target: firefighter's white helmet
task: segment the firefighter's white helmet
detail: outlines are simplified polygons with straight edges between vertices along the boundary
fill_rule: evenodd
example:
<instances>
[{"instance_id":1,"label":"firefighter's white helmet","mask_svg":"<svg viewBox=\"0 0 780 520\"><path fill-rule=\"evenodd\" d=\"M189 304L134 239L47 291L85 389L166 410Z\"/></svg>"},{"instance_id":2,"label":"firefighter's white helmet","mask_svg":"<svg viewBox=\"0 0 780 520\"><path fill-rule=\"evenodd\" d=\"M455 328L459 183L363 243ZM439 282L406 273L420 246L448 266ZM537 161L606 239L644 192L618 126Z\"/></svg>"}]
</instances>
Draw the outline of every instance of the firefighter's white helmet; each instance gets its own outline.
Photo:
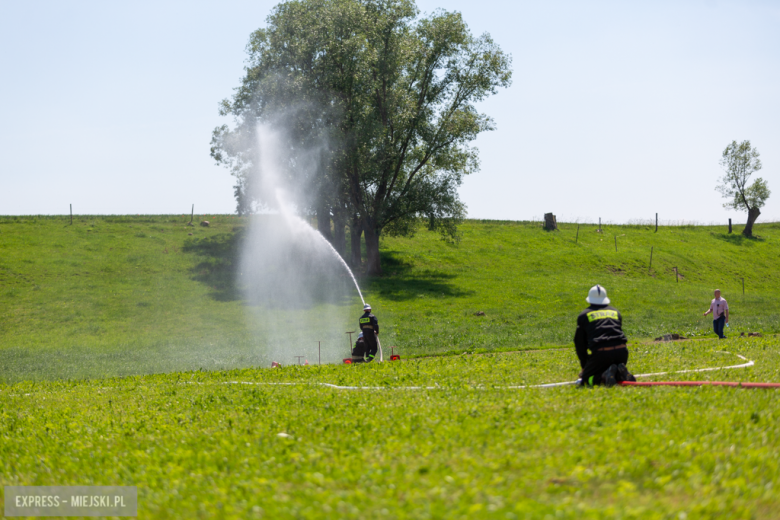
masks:
<instances>
[{"instance_id":1,"label":"firefighter's white helmet","mask_svg":"<svg viewBox=\"0 0 780 520\"><path fill-rule=\"evenodd\" d=\"M364 308L363 309L364 311L369 310L371 310L371 306L368 304L364 304Z\"/></svg>"},{"instance_id":2,"label":"firefighter's white helmet","mask_svg":"<svg viewBox=\"0 0 780 520\"><path fill-rule=\"evenodd\" d=\"M605 289L600 285L596 285L591 288L585 302L598 305L609 304L611 300L607 297L607 293Z\"/></svg>"}]
</instances>

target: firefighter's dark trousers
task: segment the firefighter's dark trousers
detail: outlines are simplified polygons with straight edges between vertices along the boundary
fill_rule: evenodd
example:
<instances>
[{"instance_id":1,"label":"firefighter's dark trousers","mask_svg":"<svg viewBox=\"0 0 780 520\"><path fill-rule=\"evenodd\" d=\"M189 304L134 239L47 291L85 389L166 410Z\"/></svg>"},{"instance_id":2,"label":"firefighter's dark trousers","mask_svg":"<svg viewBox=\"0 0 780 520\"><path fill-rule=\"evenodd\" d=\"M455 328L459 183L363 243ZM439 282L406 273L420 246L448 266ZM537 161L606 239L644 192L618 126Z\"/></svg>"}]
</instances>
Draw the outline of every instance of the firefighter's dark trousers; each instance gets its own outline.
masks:
<instances>
[{"instance_id":1,"label":"firefighter's dark trousers","mask_svg":"<svg viewBox=\"0 0 780 520\"><path fill-rule=\"evenodd\" d=\"M356 343L353 349L352 348L352 353L353 361L358 360L363 360L366 352L366 346L364 340L360 339Z\"/></svg>"},{"instance_id":2,"label":"firefighter's dark trousers","mask_svg":"<svg viewBox=\"0 0 780 520\"><path fill-rule=\"evenodd\" d=\"M582 385L589 386L597 385L601 384L601 375L613 364L617 365L621 363L627 364L628 360L628 348L622 348L604 352L597 351L588 357L582 373Z\"/></svg>"},{"instance_id":3,"label":"firefighter's dark trousers","mask_svg":"<svg viewBox=\"0 0 780 520\"><path fill-rule=\"evenodd\" d=\"M373 331L366 331L363 336L366 346L366 352L368 361L373 359L378 351L378 347L376 335Z\"/></svg>"}]
</instances>

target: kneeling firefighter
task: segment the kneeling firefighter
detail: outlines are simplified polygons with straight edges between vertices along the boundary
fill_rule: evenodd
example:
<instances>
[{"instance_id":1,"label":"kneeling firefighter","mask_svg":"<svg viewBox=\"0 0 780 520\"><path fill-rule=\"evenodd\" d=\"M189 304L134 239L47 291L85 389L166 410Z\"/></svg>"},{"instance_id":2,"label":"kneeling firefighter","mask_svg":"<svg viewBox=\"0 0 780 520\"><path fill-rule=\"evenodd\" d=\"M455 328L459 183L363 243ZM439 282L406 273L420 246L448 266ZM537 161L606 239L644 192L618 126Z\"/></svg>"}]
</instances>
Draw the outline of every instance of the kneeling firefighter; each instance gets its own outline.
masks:
<instances>
[{"instance_id":1,"label":"kneeling firefighter","mask_svg":"<svg viewBox=\"0 0 780 520\"><path fill-rule=\"evenodd\" d=\"M618 310L609 305L610 301L604 288L598 285L591 288L586 301L591 305L579 314L574 339L576 353L581 365L580 384L590 386L601 384L612 386L621 381L637 381L625 368L628 361L627 339L622 329L622 317Z\"/></svg>"},{"instance_id":2,"label":"kneeling firefighter","mask_svg":"<svg viewBox=\"0 0 780 520\"><path fill-rule=\"evenodd\" d=\"M359 320L359 324L366 347L367 362L373 361L378 351L377 336L379 333L378 319L371 312L371 306L365 303L364 308L364 312Z\"/></svg>"},{"instance_id":3,"label":"kneeling firefighter","mask_svg":"<svg viewBox=\"0 0 780 520\"><path fill-rule=\"evenodd\" d=\"M365 362L366 344L364 338L364 334L361 332L359 335L354 347L352 350L352 363L360 363Z\"/></svg>"}]
</instances>

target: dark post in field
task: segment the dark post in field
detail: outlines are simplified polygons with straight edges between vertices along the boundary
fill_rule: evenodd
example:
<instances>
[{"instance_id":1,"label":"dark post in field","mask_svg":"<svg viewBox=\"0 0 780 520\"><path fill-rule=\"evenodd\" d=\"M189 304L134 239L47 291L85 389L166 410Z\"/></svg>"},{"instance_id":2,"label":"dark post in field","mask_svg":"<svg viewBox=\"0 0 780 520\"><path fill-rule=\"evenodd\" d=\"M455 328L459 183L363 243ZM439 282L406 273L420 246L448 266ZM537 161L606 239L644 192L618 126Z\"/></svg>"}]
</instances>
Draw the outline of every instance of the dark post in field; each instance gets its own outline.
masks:
<instances>
[{"instance_id":1,"label":"dark post in field","mask_svg":"<svg viewBox=\"0 0 780 520\"><path fill-rule=\"evenodd\" d=\"M615 245L615 250L617 253L617 236L614 237Z\"/></svg>"},{"instance_id":2,"label":"dark post in field","mask_svg":"<svg viewBox=\"0 0 780 520\"><path fill-rule=\"evenodd\" d=\"M729 229L728 233L731 234L732 232L732 220L733 219L729 218Z\"/></svg>"},{"instance_id":3,"label":"dark post in field","mask_svg":"<svg viewBox=\"0 0 780 520\"><path fill-rule=\"evenodd\" d=\"M575 239L575 243L578 243L579 226L579 225L578 223L577 230L577 231Z\"/></svg>"},{"instance_id":4,"label":"dark post in field","mask_svg":"<svg viewBox=\"0 0 780 520\"><path fill-rule=\"evenodd\" d=\"M672 268L674 269L676 282L679 283L679 277L678 268L676 267Z\"/></svg>"},{"instance_id":5,"label":"dark post in field","mask_svg":"<svg viewBox=\"0 0 780 520\"><path fill-rule=\"evenodd\" d=\"M194 217L194 202L192 205L191 220L189 224L192 225L192 224Z\"/></svg>"},{"instance_id":6,"label":"dark post in field","mask_svg":"<svg viewBox=\"0 0 780 520\"><path fill-rule=\"evenodd\" d=\"M70 225L74 224L73 223L73 217L72 208L72 204L70 204Z\"/></svg>"},{"instance_id":7,"label":"dark post in field","mask_svg":"<svg viewBox=\"0 0 780 520\"><path fill-rule=\"evenodd\" d=\"M558 230L557 220L554 214L550 213L546 213L544 216L544 230L551 231Z\"/></svg>"},{"instance_id":8,"label":"dark post in field","mask_svg":"<svg viewBox=\"0 0 780 520\"><path fill-rule=\"evenodd\" d=\"M659 231L658 230L658 213L656 213L655 216L655 232Z\"/></svg>"},{"instance_id":9,"label":"dark post in field","mask_svg":"<svg viewBox=\"0 0 780 520\"><path fill-rule=\"evenodd\" d=\"M293 356L297 358L299 366L300 364L301 366L301 358L303 358L306 356L300 355L296 356Z\"/></svg>"},{"instance_id":10,"label":"dark post in field","mask_svg":"<svg viewBox=\"0 0 780 520\"><path fill-rule=\"evenodd\" d=\"M651 246L651 250L649 266L648 271L649 273L651 270L652 264L653 250L653 246Z\"/></svg>"}]
</instances>

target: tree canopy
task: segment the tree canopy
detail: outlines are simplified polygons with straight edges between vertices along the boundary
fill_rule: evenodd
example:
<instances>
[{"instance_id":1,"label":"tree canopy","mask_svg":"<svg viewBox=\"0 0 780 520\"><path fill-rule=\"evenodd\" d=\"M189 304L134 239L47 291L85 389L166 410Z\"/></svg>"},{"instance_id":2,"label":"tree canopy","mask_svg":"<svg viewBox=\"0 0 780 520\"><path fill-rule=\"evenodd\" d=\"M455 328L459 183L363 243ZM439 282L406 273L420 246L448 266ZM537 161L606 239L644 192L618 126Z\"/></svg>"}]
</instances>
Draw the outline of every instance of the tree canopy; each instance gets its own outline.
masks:
<instances>
[{"instance_id":1,"label":"tree canopy","mask_svg":"<svg viewBox=\"0 0 780 520\"><path fill-rule=\"evenodd\" d=\"M749 184L751 175L760 170L762 166L758 150L752 147L749 139L739 143L732 141L723 152L720 163L725 172L720 184L716 188L724 197L731 200L723 204L724 207L748 212L748 220L743 235L752 236L752 227L760 213L760 208L763 207L770 194L766 181L759 177Z\"/></svg>"},{"instance_id":2,"label":"tree canopy","mask_svg":"<svg viewBox=\"0 0 780 520\"><path fill-rule=\"evenodd\" d=\"M236 116L235 129L226 125L215 129L212 141L212 157L229 167L238 180L236 194L240 211L258 201L250 188L253 168L258 162L254 133L258 122L272 122L283 116L291 150L290 176L309 188L307 207L318 216L321 228L333 218L336 230L349 220L353 236L358 226L365 233L369 273L381 273L378 248L381 233L411 234L421 216L446 236L456 237L456 226L466 211L456 191L464 176L479 169L478 153L470 144L480 132L494 129L493 121L476 109L475 104L511 84L511 60L488 35L473 36L459 13L440 10L422 17L412 0L294 0L279 4L268 18L266 27L253 32L247 49L249 56L246 74L231 100L223 101L221 112ZM316 147L318 168L304 168L300 156Z\"/></svg>"}]
</instances>

